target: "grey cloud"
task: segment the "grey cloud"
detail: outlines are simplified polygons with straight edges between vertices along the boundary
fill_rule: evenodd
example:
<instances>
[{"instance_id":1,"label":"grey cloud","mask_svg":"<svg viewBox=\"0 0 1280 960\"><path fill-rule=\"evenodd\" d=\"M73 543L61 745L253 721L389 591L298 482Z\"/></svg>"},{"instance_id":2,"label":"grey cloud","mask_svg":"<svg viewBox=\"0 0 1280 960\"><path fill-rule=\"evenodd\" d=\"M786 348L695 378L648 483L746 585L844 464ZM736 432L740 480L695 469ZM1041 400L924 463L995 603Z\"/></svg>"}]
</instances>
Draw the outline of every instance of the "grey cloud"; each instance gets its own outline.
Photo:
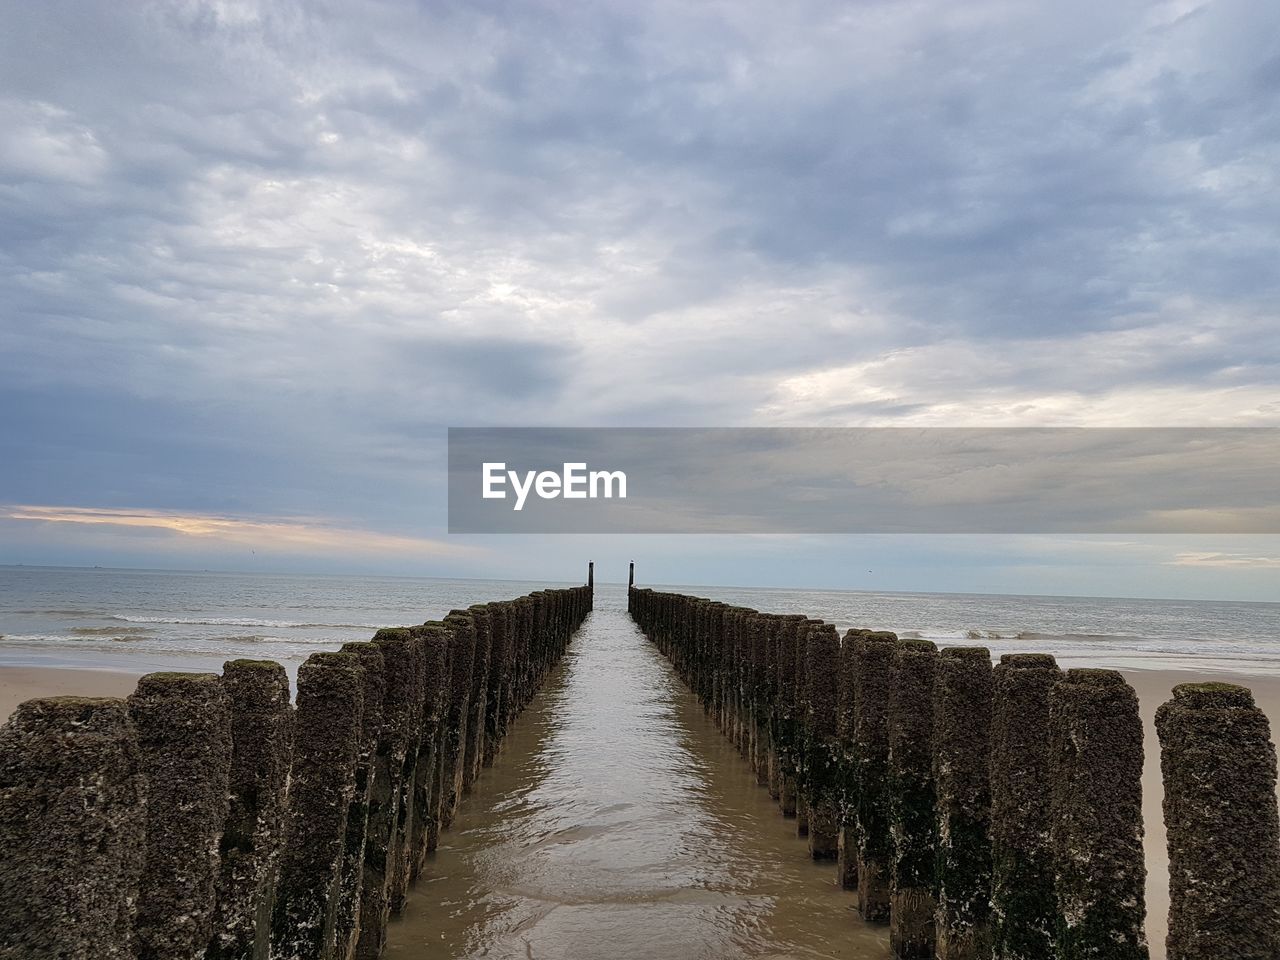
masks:
<instances>
[{"instance_id":1,"label":"grey cloud","mask_svg":"<svg viewBox=\"0 0 1280 960\"><path fill-rule=\"evenodd\" d=\"M0 156L0 378L33 399L81 389L120 430L167 405L201 410L213 434L252 437L261 499L295 462L314 470L290 486L298 502L357 503L360 486L380 485L416 508L418 487L439 474L439 429L450 423L750 423L782 404L824 423L894 420L940 408L959 418L980 390L997 390L1011 408L1047 389L1102 397L1129 388L1236 386L1274 392L1280 353L1277 307L1273 11L1242 3L1209 5L1179 19L1137 0L1078 8L987 4L597 5L490 3L31 5L6 10L0 34L0 78L12 142ZM229 482L249 504L256 494L245 477L233 482L166 433L188 497ZM33 452L35 426L10 421L26 490L52 470ZM866 394L864 365L905 359L903 376ZM838 388L817 396L778 384L834 369ZM156 495L135 462L137 497Z\"/></svg>"}]
</instances>

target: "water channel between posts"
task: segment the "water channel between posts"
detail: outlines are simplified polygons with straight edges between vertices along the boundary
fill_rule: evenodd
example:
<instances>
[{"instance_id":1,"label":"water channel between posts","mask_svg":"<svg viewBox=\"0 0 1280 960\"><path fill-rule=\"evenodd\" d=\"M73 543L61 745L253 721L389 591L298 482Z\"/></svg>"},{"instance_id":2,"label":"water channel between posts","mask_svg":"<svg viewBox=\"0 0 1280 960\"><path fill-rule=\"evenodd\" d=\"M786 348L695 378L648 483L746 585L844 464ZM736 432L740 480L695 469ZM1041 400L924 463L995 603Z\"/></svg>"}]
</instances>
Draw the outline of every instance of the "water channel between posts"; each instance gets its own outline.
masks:
<instances>
[{"instance_id":1,"label":"water channel between posts","mask_svg":"<svg viewBox=\"0 0 1280 960\"><path fill-rule=\"evenodd\" d=\"M543 688L511 730L496 763L483 773L476 793L466 799L402 917L389 931L388 957L400 960L487 957L499 960L712 960L716 958L888 958L888 928L866 926L856 917L852 895L837 888L831 863L813 863L792 819L784 819L734 747L722 736L658 650L645 639L626 612L625 587L597 585L594 609Z\"/></svg>"}]
</instances>

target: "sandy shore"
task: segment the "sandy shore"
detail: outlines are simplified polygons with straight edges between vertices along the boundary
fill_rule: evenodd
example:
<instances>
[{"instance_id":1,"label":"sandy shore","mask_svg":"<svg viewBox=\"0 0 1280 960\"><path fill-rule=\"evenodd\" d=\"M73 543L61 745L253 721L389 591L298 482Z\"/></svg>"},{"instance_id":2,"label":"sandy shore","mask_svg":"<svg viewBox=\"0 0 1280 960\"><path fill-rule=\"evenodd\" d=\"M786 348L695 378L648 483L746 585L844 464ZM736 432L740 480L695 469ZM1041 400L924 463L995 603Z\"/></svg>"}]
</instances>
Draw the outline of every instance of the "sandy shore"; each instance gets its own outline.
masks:
<instances>
[{"instance_id":1,"label":"sandy shore","mask_svg":"<svg viewBox=\"0 0 1280 960\"><path fill-rule=\"evenodd\" d=\"M1161 960L1165 955L1164 942L1168 904L1168 866L1161 806L1162 798L1158 743L1154 727L1154 715L1158 706L1170 697L1172 688L1180 683L1209 679L1238 683L1252 689L1257 701L1270 717L1274 738L1280 730L1280 678L1223 673L1218 671L1166 670L1132 670L1124 672L1139 694L1143 720L1146 727L1146 758L1144 778L1144 811L1148 873L1148 922L1152 960ZM134 672L31 666L0 666L0 716L7 718L19 702L33 697L67 695L94 696L126 696L133 690L138 676L158 666L140 663ZM207 664L189 666L192 670L209 669Z\"/></svg>"},{"instance_id":2,"label":"sandy shore","mask_svg":"<svg viewBox=\"0 0 1280 960\"><path fill-rule=\"evenodd\" d=\"M0 716L7 718L21 701L38 697L65 696L123 697L131 693L144 670L134 672L18 666L0 666Z\"/></svg>"}]
</instances>

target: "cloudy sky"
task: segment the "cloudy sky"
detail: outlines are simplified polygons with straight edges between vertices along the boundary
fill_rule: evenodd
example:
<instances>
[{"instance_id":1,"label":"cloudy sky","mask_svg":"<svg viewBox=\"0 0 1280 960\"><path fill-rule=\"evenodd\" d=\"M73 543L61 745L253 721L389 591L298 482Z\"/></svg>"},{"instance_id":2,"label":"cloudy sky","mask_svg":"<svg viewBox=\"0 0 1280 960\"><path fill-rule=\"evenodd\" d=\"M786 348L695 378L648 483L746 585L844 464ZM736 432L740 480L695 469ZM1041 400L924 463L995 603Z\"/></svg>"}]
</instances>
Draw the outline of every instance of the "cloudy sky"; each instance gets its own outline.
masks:
<instances>
[{"instance_id":1,"label":"cloudy sky","mask_svg":"<svg viewBox=\"0 0 1280 960\"><path fill-rule=\"evenodd\" d=\"M173 2L0 4L0 555L5 562L573 577L589 554L611 579L633 554L656 581L1273 598L1280 594L1280 542L1275 538L449 537L445 517L445 428L450 425L836 426L935 425L1280 426L1280 6L1247 2L883 2L407 3Z\"/></svg>"}]
</instances>

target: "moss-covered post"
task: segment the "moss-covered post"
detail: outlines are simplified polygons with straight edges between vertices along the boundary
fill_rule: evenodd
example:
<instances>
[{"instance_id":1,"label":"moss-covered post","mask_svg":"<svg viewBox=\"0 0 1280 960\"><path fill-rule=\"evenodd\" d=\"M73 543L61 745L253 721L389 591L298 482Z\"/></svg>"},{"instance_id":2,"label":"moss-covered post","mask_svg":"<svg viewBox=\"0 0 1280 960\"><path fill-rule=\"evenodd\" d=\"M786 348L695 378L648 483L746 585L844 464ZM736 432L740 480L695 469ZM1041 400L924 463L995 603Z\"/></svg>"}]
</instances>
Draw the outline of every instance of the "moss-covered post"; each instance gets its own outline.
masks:
<instances>
[{"instance_id":1,"label":"moss-covered post","mask_svg":"<svg viewBox=\"0 0 1280 960\"><path fill-rule=\"evenodd\" d=\"M1051 836L1052 806L1051 728L1049 714L1050 694L1062 677L1052 656L1041 654L1004 655L995 669L991 768L993 873L992 888L993 956L998 960L1054 960L1057 916Z\"/></svg>"},{"instance_id":2,"label":"moss-covered post","mask_svg":"<svg viewBox=\"0 0 1280 960\"><path fill-rule=\"evenodd\" d=\"M761 630L760 708L759 727L762 781L766 786L772 799L776 800L778 795L778 780L776 730L777 682L778 678L777 657L777 634L779 627L778 615L762 614L760 618Z\"/></svg>"},{"instance_id":3,"label":"moss-covered post","mask_svg":"<svg viewBox=\"0 0 1280 960\"><path fill-rule=\"evenodd\" d=\"M856 724L856 667L859 644L870 631L859 629L847 630L841 644L839 661L836 733L836 773L838 785L839 822L837 840L837 882L844 889L857 890L857 821L856 817L858 786L854 732Z\"/></svg>"},{"instance_id":4,"label":"moss-covered post","mask_svg":"<svg viewBox=\"0 0 1280 960\"><path fill-rule=\"evenodd\" d=\"M728 717L728 703L729 699L731 659L728 640L729 608L725 604L714 602L707 605L711 623L710 638L711 648L714 659L713 715L716 723L723 734L729 736Z\"/></svg>"},{"instance_id":5,"label":"moss-covered post","mask_svg":"<svg viewBox=\"0 0 1280 960\"><path fill-rule=\"evenodd\" d=\"M213 934L219 866L219 845L229 808L228 793L232 753L231 721L227 699L218 675L212 674L155 673L142 677L128 702L140 752L140 767L146 781L146 855L135 926L137 960L182 960L204 956Z\"/></svg>"},{"instance_id":6,"label":"moss-covered post","mask_svg":"<svg viewBox=\"0 0 1280 960\"><path fill-rule=\"evenodd\" d=\"M487 688L492 652L493 636L490 607L486 604L478 604L468 608L474 626L475 642L465 756L464 791L469 792L481 770L484 753L484 744L488 698Z\"/></svg>"},{"instance_id":7,"label":"moss-covered post","mask_svg":"<svg viewBox=\"0 0 1280 960\"><path fill-rule=\"evenodd\" d=\"M356 952L357 960L377 960L385 949L386 929L391 914L390 887L396 863L403 860L404 840L400 830L400 798L409 743L416 682L415 645L408 629L379 630L372 641L382 654L384 665L384 692L382 718L373 768L373 783L369 803L369 823L366 840L360 914L360 929Z\"/></svg>"},{"instance_id":8,"label":"moss-covered post","mask_svg":"<svg viewBox=\"0 0 1280 960\"><path fill-rule=\"evenodd\" d=\"M937 790L938 862L937 960L987 960L991 954L990 734L993 700L993 673L990 651L977 647L950 647L940 651L935 686L934 770Z\"/></svg>"},{"instance_id":9,"label":"moss-covered post","mask_svg":"<svg viewBox=\"0 0 1280 960\"><path fill-rule=\"evenodd\" d=\"M502 728L505 733L520 713L520 680L525 668L525 650L529 633L529 604L523 595L509 604L507 615L508 647L509 666L507 670L507 679L502 688Z\"/></svg>"},{"instance_id":10,"label":"moss-covered post","mask_svg":"<svg viewBox=\"0 0 1280 960\"><path fill-rule=\"evenodd\" d=\"M442 623L426 623L412 631L422 644L424 668L421 698L415 711L420 732L412 795L414 808L409 846L410 877L414 880L421 874L428 854L436 849L439 834L440 808L443 792L441 788L444 719L447 707L446 697L451 679L449 659L450 635Z\"/></svg>"},{"instance_id":11,"label":"moss-covered post","mask_svg":"<svg viewBox=\"0 0 1280 960\"><path fill-rule=\"evenodd\" d=\"M749 618L751 663L750 672L749 702L751 763L756 775L757 784L767 787L768 779L768 660L767 656L769 616L754 611Z\"/></svg>"},{"instance_id":12,"label":"moss-covered post","mask_svg":"<svg viewBox=\"0 0 1280 960\"><path fill-rule=\"evenodd\" d=\"M138 751L125 700L102 698L55 697L25 701L0 729L0 924L0 956L17 960L58 957L64 960L134 960L134 914L143 862L145 785L140 774Z\"/></svg>"},{"instance_id":13,"label":"moss-covered post","mask_svg":"<svg viewBox=\"0 0 1280 960\"><path fill-rule=\"evenodd\" d=\"M857 808L858 866L858 911L867 922L888 922L890 914L890 871L894 848L890 827L888 711L897 636L888 632L872 632L862 638L855 670L855 751L859 786Z\"/></svg>"},{"instance_id":14,"label":"moss-covered post","mask_svg":"<svg viewBox=\"0 0 1280 960\"><path fill-rule=\"evenodd\" d=\"M404 907L413 875L416 854L415 839L420 833L419 808L415 801L415 793L419 788L423 772L417 768L423 747L422 706L426 682L426 644L420 629L410 628L406 630L412 675L411 702L409 708L407 746L399 782L398 815L393 858L390 862L388 897L392 913L398 915Z\"/></svg>"},{"instance_id":15,"label":"moss-covered post","mask_svg":"<svg viewBox=\"0 0 1280 960\"><path fill-rule=\"evenodd\" d=\"M264 953L284 831L285 796L292 751L293 721L288 677L282 665L271 661L235 660L224 664L221 681L229 704L233 749L229 780L230 807L221 843L221 862L214 931L207 953L208 960L254 960Z\"/></svg>"},{"instance_id":16,"label":"moss-covered post","mask_svg":"<svg viewBox=\"0 0 1280 960\"><path fill-rule=\"evenodd\" d=\"M1136 693L1118 672L1111 670L1071 669L1051 694L1051 711L1054 790L1051 838L1053 843L1059 920L1056 943L1058 960L1148 960L1145 931L1145 878L1142 808L1143 732Z\"/></svg>"},{"instance_id":17,"label":"moss-covered post","mask_svg":"<svg viewBox=\"0 0 1280 960\"><path fill-rule=\"evenodd\" d=\"M748 616L754 612L742 607L733 607L732 633L729 649L731 670L730 701L732 721L730 729L730 738L744 759L747 759L747 720L745 696L748 667L748 636L745 628Z\"/></svg>"},{"instance_id":18,"label":"moss-covered post","mask_svg":"<svg viewBox=\"0 0 1280 960\"><path fill-rule=\"evenodd\" d=\"M900 639L896 646L889 709L891 816L894 851L892 859L890 945L898 960L933 960L935 949L936 874L937 850L936 791L933 766L934 689L938 654L934 643L921 639Z\"/></svg>"},{"instance_id":19,"label":"moss-covered post","mask_svg":"<svg viewBox=\"0 0 1280 960\"><path fill-rule=\"evenodd\" d=\"M470 614L455 609L443 621L452 634L451 654L451 698L444 752L443 792L441 810L441 828L446 829L452 824L463 789L466 747L471 709L470 696L475 657L476 639L474 621Z\"/></svg>"},{"instance_id":20,"label":"moss-covered post","mask_svg":"<svg viewBox=\"0 0 1280 960\"><path fill-rule=\"evenodd\" d=\"M693 658L692 687L704 708L704 712L716 723L715 700L717 687L718 653L715 636L711 624L713 605L711 601L695 598L690 601L672 601L677 608L674 612L673 637L675 648L689 651Z\"/></svg>"},{"instance_id":21,"label":"moss-covered post","mask_svg":"<svg viewBox=\"0 0 1280 960\"><path fill-rule=\"evenodd\" d=\"M797 693L797 668L798 634L806 619L803 615L785 615L780 622L778 637L778 698L777 712L778 802L784 816L797 816L797 753L799 740L797 728L802 718Z\"/></svg>"},{"instance_id":22,"label":"moss-covered post","mask_svg":"<svg viewBox=\"0 0 1280 960\"><path fill-rule=\"evenodd\" d=\"M839 637L833 625L824 623L811 628L807 648L807 772L809 824L808 845L811 857L816 860L833 860L837 853L839 819L836 738L839 658Z\"/></svg>"},{"instance_id":23,"label":"moss-covered post","mask_svg":"<svg viewBox=\"0 0 1280 960\"><path fill-rule=\"evenodd\" d=\"M486 708L485 743L482 761L485 766L489 766L494 762L506 733L503 721L504 701L507 694L507 680L511 667L510 603L498 602L491 605L491 627L493 635L489 675L487 686L488 700Z\"/></svg>"},{"instance_id":24,"label":"moss-covered post","mask_svg":"<svg viewBox=\"0 0 1280 960\"><path fill-rule=\"evenodd\" d=\"M352 796L347 815L345 849L339 882L337 914L334 927L334 960L350 960L354 955L359 935L365 852L377 746L381 726L385 691L384 658L379 648L371 642L349 642L340 647L341 652L354 654L359 658L363 678L361 722Z\"/></svg>"},{"instance_id":25,"label":"moss-covered post","mask_svg":"<svg viewBox=\"0 0 1280 960\"><path fill-rule=\"evenodd\" d=\"M730 741L738 750L740 754L744 753L744 732L743 691L746 662L745 657L745 639L743 626L747 612L743 607L731 607L727 612L725 656L726 674L726 697L727 731Z\"/></svg>"},{"instance_id":26,"label":"moss-covered post","mask_svg":"<svg viewBox=\"0 0 1280 960\"><path fill-rule=\"evenodd\" d=\"M356 653L314 653L298 670L295 745L288 799L288 824L271 930L271 960L331 960L340 895L341 868L344 860L347 816L354 789L356 766L360 749L363 706L363 669Z\"/></svg>"},{"instance_id":27,"label":"moss-covered post","mask_svg":"<svg viewBox=\"0 0 1280 960\"><path fill-rule=\"evenodd\" d=\"M1276 800L1277 761L1268 721L1247 688L1224 683L1194 683L1175 686L1172 699L1157 710L1156 723L1160 743L1171 884L1167 960L1273 960L1280 955L1280 830Z\"/></svg>"},{"instance_id":28,"label":"moss-covered post","mask_svg":"<svg viewBox=\"0 0 1280 960\"><path fill-rule=\"evenodd\" d=\"M809 833L811 793L809 775L812 748L810 742L810 693L809 648L813 631L823 625L823 621L807 618L798 625L796 636L796 730L795 768L796 796L795 809L797 836L807 838Z\"/></svg>"}]
</instances>

